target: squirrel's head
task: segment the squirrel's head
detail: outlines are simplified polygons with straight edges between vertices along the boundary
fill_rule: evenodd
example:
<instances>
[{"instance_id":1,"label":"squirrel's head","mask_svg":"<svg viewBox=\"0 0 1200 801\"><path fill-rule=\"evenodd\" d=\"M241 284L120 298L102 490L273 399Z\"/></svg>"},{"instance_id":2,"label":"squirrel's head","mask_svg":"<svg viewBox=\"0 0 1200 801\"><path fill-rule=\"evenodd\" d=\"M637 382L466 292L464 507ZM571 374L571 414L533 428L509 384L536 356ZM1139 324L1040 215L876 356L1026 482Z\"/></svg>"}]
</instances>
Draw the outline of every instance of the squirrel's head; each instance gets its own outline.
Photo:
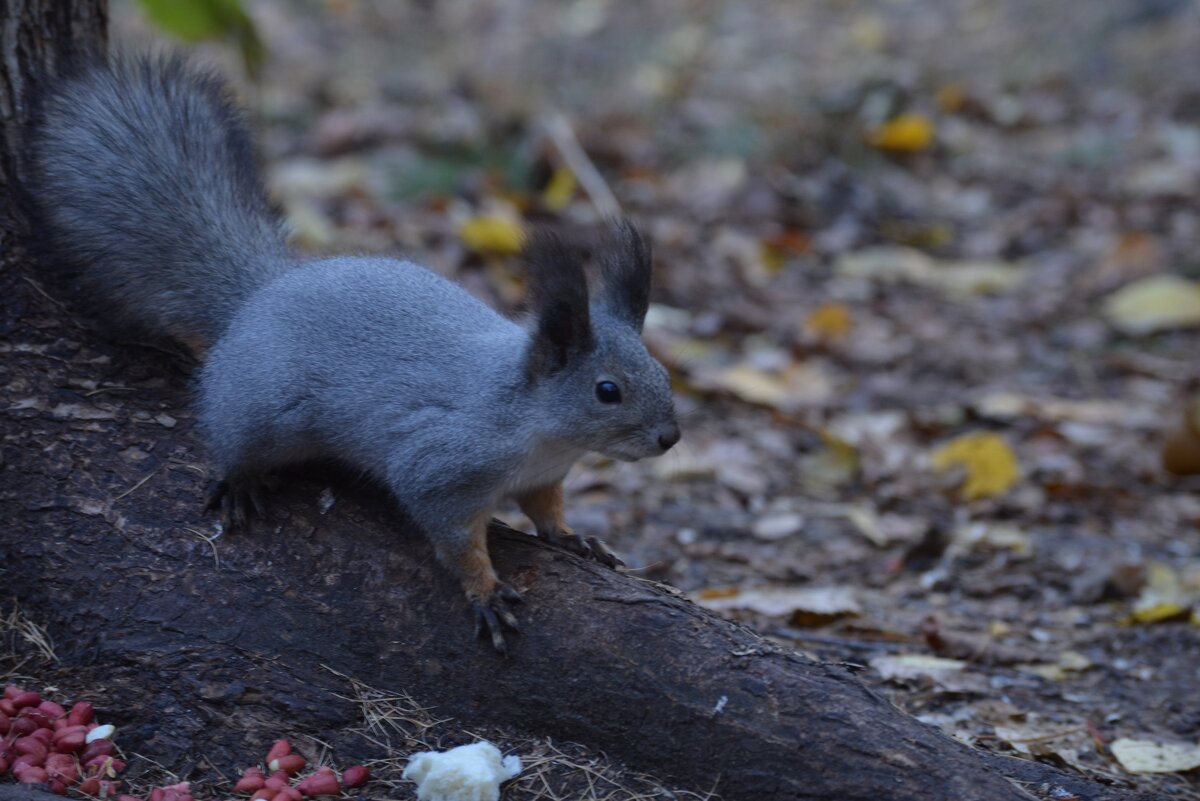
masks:
<instances>
[{"instance_id":1,"label":"squirrel's head","mask_svg":"<svg viewBox=\"0 0 1200 801\"><path fill-rule=\"evenodd\" d=\"M667 370L648 353L640 334L649 303L651 260L649 245L629 221L617 222L600 246L601 287L591 300L579 254L564 246L556 236L540 233L527 246L526 257L530 270L534 324L526 360L527 379L547 391L538 393L554 402L553 420L547 420L558 436L576 446L627 462L666 453L680 438Z\"/></svg>"}]
</instances>

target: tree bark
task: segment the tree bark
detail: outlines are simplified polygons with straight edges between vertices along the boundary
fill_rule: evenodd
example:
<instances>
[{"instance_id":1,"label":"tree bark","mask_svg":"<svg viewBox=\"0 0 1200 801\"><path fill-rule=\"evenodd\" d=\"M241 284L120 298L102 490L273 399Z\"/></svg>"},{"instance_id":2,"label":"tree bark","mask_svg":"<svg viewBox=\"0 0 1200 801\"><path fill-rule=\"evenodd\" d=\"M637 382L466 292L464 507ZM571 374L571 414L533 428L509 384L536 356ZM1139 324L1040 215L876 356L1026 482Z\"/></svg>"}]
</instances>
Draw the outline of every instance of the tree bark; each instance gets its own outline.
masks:
<instances>
[{"instance_id":1,"label":"tree bark","mask_svg":"<svg viewBox=\"0 0 1200 801\"><path fill-rule=\"evenodd\" d=\"M0 392L0 584L49 627L64 665L97 678L133 749L177 768L199 753L230 771L253 742L266 743L285 725L317 736L354 721L357 710L332 695L346 690L327 667L380 688L401 689L466 725L501 724L602 749L636 767L704 791L715 785L724 799L1023 799L1048 796L1055 788L1092 800L1130 797L1042 765L975 752L907 716L862 686L847 670L789 653L649 582L622 575L508 530L495 529L491 545L498 569L527 599L518 610L523 629L504 659L473 635L466 603L421 538L410 533L388 499L369 487L334 482L335 504L323 515L316 500L328 478L297 477L273 499L270 518L251 533L206 541L213 524L201 512L208 468L194 434L181 360L144 347L108 344L23 280L21 314L1 348Z\"/></svg>"},{"instance_id":2,"label":"tree bark","mask_svg":"<svg viewBox=\"0 0 1200 801\"><path fill-rule=\"evenodd\" d=\"M17 134L28 113L28 90L35 76L73 57L89 53L103 52L107 41L107 0L1 0L0 5L0 196L10 200L0 206L0 245L10 245L12 232L19 222L13 214L12 192L15 185L15 166L11 157Z\"/></svg>"}]
</instances>

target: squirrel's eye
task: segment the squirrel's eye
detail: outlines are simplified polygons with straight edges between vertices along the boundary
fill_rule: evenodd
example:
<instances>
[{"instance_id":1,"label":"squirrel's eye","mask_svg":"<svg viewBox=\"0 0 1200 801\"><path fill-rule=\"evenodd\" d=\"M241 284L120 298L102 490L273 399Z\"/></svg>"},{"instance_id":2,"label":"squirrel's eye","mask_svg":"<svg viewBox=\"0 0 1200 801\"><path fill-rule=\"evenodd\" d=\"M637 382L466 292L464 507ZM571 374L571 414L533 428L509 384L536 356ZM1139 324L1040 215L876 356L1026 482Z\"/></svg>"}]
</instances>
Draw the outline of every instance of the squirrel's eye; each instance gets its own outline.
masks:
<instances>
[{"instance_id":1,"label":"squirrel's eye","mask_svg":"<svg viewBox=\"0 0 1200 801\"><path fill-rule=\"evenodd\" d=\"M617 385L611 381L601 381L596 386L596 397L603 403L609 404L621 402L621 392Z\"/></svg>"}]
</instances>

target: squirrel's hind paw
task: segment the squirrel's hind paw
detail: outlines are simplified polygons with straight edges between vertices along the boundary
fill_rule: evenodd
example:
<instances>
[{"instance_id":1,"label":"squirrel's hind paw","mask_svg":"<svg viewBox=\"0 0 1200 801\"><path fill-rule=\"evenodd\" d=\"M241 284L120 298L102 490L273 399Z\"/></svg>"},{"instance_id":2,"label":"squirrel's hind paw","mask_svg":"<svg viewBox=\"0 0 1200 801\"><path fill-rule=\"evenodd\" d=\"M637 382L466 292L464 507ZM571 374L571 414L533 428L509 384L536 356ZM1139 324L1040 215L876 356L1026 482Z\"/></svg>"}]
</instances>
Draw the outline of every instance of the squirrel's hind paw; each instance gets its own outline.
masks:
<instances>
[{"instance_id":1,"label":"squirrel's hind paw","mask_svg":"<svg viewBox=\"0 0 1200 801\"><path fill-rule=\"evenodd\" d=\"M475 619L475 633L477 638L486 631L495 650L501 654L507 654L507 644L502 631L506 628L514 632L519 632L518 622L508 604L522 602L520 594L509 585L501 582L497 584L493 593L488 599L473 601L472 606Z\"/></svg>"},{"instance_id":2,"label":"squirrel's hind paw","mask_svg":"<svg viewBox=\"0 0 1200 801\"><path fill-rule=\"evenodd\" d=\"M220 522L225 531L245 530L251 517L256 516L261 519L266 517L266 506L263 496L264 490L274 489L275 484L269 477L253 478L227 478L218 482L208 496L205 506L205 512L217 511Z\"/></svg>"}]
</instances>

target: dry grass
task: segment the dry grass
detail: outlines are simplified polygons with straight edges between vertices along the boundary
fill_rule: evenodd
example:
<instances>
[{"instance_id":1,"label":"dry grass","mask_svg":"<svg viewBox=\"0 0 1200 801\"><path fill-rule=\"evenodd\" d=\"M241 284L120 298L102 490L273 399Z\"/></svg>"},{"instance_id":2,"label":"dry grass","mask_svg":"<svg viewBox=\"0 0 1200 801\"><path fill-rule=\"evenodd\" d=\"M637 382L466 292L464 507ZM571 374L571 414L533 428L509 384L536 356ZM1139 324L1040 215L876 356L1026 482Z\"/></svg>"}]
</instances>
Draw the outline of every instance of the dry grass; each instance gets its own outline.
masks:
<instances>
[{"instance_id":1,"label":"dry grass","mask_svg":"<svg viewBox=\"0 0 1200 801\"><path fill-rule=\"evenodd\" d=\"M11 610L6 616L0 619L0 680L8 681L22 675L22 669L30 665L50 665L58 662L52 639L45 628L37 623L23 611L14 598Z\"/></svg>"},{"instance_id":2,"label":"dry grass","mask_svg":"<svg viewBox=\"0 0 1200 801\"><path fill-rule=\"evenodd\" d=\"M440 750L479 740L493 741L503 752L521 756L522 774L505 786L502 796L509 801L713 801L719 798L713 791L703 794L669 788L653 777L631 771L600 754L573 743L556 743L548 738L522 737L499 731L473 731L464 729L452 719L435 717L430 708L421 706L408 693L383 691L329 669L351 685L351 693L341 697L359 705L363 722L357 733L380 748L387 756L369 763L375 785L386 787L389 798L408 799L413 798L413 784L400 778L411 754L419 751Z\"/></svg>"}]
</instances>

